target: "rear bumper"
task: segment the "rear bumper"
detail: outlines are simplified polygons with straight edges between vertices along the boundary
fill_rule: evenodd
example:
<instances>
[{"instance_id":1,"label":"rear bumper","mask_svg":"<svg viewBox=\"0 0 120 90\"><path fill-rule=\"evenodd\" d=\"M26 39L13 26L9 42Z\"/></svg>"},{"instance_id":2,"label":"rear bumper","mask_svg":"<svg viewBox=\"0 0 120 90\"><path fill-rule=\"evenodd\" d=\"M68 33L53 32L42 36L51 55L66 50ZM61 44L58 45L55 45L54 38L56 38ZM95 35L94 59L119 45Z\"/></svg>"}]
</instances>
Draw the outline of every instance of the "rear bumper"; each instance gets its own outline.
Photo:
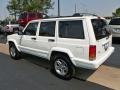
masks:
<instances>
[{"instance_id":1,"label":"rear bumper","mask_svg":"<svg viewBox=\"0 0 120 90\"><path fill-rule=\"evenodd\" d=\"M79 59L73 58L72 59L73 64L77 67L82 67L83 68L95 70L96 69L103 63L107 60L114 51L114 47L109 47L108 51L101 57L96 59L97 60L92 61L81 59L83 60Z\"/></svg>"}]
</instances>

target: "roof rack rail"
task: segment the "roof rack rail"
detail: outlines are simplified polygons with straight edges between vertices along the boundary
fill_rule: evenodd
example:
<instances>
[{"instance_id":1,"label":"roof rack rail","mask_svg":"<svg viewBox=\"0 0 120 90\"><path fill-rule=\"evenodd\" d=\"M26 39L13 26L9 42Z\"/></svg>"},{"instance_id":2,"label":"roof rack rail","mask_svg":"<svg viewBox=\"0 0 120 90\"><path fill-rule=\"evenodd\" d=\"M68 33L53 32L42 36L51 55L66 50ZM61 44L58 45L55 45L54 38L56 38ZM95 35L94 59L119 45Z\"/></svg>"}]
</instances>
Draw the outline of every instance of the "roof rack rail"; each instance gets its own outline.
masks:
<instances>
[{"instance_id":1,"label":"roof rack rail","mask_svg":"<svg viewBox=\"0 0 120 90\"><path fill-rule=\"evenodd\" d=\"M88 13L76 13L71 16L61 16L57 17L59 16L55 17L49 17L51 16L44 17L44 19L53 18L58 18L71 17L76 17L89 16L99 16L94 14Z\"/></svg>"},{"instance_id":2,"label":"roof rack rail","mask_svg":"<svg viewBox=\"0 0 120 90\"><path fill-rule=\"evenodd\" d=\"M97 16L99 15L88 13L77 13L73 14L73 16Z\"/></svg>"},{"instance_id":3,"label":"roof rack rail","mask_svg":"<svg viewBox=\"0 0 120 90\"><path fill-rule=\"evenodd\" d=\"M61 16L57 17L59 16L54 17L46 16L48 17L44 17L44 19L53 18L59 18L70 17L74 17L72 16Z\"/></svg>"}]
</instances>

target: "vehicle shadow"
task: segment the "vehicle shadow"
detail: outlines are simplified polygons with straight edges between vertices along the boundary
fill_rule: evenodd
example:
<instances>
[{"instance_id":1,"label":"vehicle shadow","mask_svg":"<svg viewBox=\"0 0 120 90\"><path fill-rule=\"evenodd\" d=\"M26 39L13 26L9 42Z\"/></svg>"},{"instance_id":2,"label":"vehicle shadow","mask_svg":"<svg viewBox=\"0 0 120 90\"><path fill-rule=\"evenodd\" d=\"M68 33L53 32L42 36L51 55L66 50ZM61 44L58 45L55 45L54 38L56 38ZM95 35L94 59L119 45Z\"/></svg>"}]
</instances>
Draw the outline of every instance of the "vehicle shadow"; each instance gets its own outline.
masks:
<instances>
[{"instance_id":1,"label":"vehicle shadow","mask_svg":"<svg viewBox=\"0 0 120 90\"><path fill-rule=\"evenodd\" d=\"M50 69L50 62L48 60L38 57L31 55L27 54L23 54L22 56L22 60L23 59L29 62L39 66L46 69Z\"/></svg>"},{"instance_id":2,"label":"vehicle shadow","mask_svg":"<svg viewBox=\"0 0 120 90\"><path fill-rule=\"evenodd\" d=\"M39 66L48 70L50 70L50 61L47 60L42 58L31 55L25 54L23 56L24 60L28 61L29 62ZM76 68L75 75L74 74L73 78L76 79L83 81L87 81L87 80L95 71L94 70L90 70L81 68ZM52 73L52 72L51 71L51 73Z\"/></svg>"},{"instance_id":3,"label":"vehicle shadow","mask_svg":"<svg viewBox=\"0 0 120 90\"><path fill-rule=\"evenodd\" d=\"M95 73L95 70L86 69L82 68L76 68L76 73L74 77L76 79L84 81L87 81L88 78Z\"/></svg>"}]
</instances>

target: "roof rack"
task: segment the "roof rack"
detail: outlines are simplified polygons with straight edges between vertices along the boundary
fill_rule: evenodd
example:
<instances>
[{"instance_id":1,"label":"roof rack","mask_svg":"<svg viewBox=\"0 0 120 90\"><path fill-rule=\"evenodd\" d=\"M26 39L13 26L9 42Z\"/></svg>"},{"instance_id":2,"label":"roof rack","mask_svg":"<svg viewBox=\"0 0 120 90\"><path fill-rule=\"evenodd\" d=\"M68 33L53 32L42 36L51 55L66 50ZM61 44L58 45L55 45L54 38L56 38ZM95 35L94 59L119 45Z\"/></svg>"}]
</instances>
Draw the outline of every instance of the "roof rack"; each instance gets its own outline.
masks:
<instances>
[{"instance_id":1,"label":"roof rack","mask_svg":"<svg viewBox=\"0 0 120 90\"><path fill-rule=\"evenodd\" d=\"M77 13L73 14L73 16L97 16L99 15L88 13Z\"/></svg>"},{"instance_id":2,"label":"roof rack","mask_svg":"<svg viewBox=\"0 0 120 90\"><path fill-rule=\"evenodd\" d=\"M54 17L50 17L48 16L43 19L54 18L58 18L71 17L76 17L89 16L99 16L94 14L88 13L76 13L71 16L64 16Z\"/></svg>"}]
</instances>

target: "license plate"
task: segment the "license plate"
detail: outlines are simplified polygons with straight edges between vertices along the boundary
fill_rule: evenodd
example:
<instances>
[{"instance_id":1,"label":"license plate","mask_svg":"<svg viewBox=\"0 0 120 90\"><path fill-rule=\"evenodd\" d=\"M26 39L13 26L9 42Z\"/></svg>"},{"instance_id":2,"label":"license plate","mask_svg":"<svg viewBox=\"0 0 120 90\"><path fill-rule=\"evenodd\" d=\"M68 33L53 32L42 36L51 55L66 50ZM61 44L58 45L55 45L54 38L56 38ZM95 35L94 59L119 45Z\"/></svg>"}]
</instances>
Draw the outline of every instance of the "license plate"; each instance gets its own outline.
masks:
<instances>
[{"instance_id":1,"label":"license plate","mask_svg":"<svg viewBox=\"0 0 120 90\"><path fill-rule=\"evenodd\" d=\"M105 52L107 50L109 46L109 42L108 42L104 44L103 45Z\"/></svg>"}]
</instances>

